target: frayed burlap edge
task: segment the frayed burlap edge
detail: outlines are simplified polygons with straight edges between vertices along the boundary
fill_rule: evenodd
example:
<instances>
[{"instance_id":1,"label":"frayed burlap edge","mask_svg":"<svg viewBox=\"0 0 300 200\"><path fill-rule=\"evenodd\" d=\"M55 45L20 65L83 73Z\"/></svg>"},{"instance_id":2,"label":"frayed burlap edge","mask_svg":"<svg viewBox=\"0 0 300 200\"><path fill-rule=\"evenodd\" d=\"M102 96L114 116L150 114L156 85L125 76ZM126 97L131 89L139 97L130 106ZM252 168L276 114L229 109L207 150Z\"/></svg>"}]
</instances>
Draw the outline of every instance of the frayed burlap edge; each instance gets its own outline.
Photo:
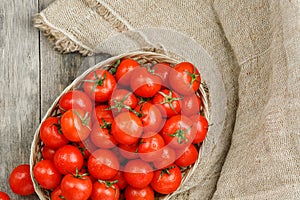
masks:
<instances>
[{"instance_id":1,"label":"frayed burlap edge","mask_svg":"<svg viewBox=\"0 0 300 200\"><path fill-rule=\"evenodd\" d=\"M38 28L48 39L50 43L54 45L54 49L60 52L61 53L65 54L67 53L78 52L84 56L90 56L94 54L92 51L85 48L71 40L70 37L69 37L60 31L50 26L45 20L42 16L41 14L36 14L33 18L34 27Z\"/></svg>"}]
</instances>

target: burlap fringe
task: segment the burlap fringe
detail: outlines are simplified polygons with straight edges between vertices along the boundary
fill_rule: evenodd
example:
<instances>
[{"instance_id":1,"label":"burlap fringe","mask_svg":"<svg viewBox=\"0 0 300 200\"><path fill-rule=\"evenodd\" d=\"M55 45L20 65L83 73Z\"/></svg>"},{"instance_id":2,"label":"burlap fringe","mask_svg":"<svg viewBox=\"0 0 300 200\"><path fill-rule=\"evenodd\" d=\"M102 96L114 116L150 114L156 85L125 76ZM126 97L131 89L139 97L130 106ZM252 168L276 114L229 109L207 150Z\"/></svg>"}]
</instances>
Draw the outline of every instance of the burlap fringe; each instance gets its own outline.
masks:
<instances>
[{"instance_id":1,"label":"burlap fringe","mask_svg":"<svg viewBox=\"0 0 300 200\"><path fill-rule=\"evenodd\" d=\"M90 56L94 54L93 52L77 44L73 41L70 38L60 31L51 27L48 25L40 14L36 14L33 19L34 25L37 28L45 35L54 46L54 49L64 54L68 53L77 52L81 53L84 56Z\"/></svg>"}]
</instances>

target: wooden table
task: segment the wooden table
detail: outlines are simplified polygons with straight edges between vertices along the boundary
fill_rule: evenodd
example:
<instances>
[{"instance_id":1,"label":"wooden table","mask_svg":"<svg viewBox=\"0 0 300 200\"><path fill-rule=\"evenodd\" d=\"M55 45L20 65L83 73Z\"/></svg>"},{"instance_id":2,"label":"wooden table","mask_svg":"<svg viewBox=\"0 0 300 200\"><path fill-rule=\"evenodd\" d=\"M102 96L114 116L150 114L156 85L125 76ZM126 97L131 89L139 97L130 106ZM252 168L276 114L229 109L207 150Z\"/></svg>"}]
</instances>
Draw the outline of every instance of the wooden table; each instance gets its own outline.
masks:
<instances>
[{"instance_id":1,"label":"wooden table","mask_svg":"<svg viewBox=\"0 0 300 200\"><path fill-rule=\"evenodd\" d=\"M34 195L27 197L23 197L13 194L8 185L8 178L13 168L20 164L29 163L30 152L30 148L34 133L46 111L55 99L62 91L77 76L89 66L108 57L105 55L101 55L96 57L84 58L77 54L62 55L55 51L53 49L44 36L40 34L38 30L33 27L32 16L49 5L53 0L0 0L0 48L1 52L0 63L0 83L1 90L0 103L0 190L8 193L12 200L21 199L39 199Z\"/></svg>"}]
</instances>

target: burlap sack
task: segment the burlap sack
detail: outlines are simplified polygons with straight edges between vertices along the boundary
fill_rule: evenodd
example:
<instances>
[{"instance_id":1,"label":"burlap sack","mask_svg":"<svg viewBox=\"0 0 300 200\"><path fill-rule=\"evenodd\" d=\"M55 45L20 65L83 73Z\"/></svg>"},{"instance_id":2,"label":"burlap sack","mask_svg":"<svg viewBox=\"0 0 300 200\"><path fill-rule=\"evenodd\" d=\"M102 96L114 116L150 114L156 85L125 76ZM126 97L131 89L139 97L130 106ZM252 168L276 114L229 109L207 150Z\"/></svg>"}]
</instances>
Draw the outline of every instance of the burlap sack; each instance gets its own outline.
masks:
<instances>
[{"instance_id":1,"label":"burlap sack","mask_svg":"<svg viewBox=\"0 0 300 200\"><path fill-rule=\"evenodd\" d=\"M187 50L187 41L179 41L174 39L179 35L167 30L177 31L196 41L191 49L201 45L211 57L215 65L209 65L209 68L218 67L214 70L205 69L220 75L226 91L226 99L222 94L217 98L216 90L221 92L222 84L208 79L211 91L215 96L214 100L225 101L224 109L218 108L220 117L213 129L217 130L222 126L222 131L210 131L204 153L199 166L194 175L176 199L211 199L245 198L272 199L278 197L288 197L296 200L299 193L299 139L299 72L299 45L299 1L216 1L208 0L202 1L192 0L188 1L180 0L170 2L157 0L144 1L74 0L57 0L35 17L35 26L45 33L54 44L55 48L63 53L78 51L84 55L90 55L94 52L103 52L115 54L141 47L168 53L172 56L181 56L185 58L190 55L194 56L197 52ZM116 36L121 42L117 42L110 38L120 32L126 34ZM235 128L234 136L230 147L233 128ZM229 147L230 151L222 168ZM218 178L222 169L222 176ZM236 116L237 105L239 109ZM154 32L159 29L159 33Z\"/></svg>"}]
</instances>

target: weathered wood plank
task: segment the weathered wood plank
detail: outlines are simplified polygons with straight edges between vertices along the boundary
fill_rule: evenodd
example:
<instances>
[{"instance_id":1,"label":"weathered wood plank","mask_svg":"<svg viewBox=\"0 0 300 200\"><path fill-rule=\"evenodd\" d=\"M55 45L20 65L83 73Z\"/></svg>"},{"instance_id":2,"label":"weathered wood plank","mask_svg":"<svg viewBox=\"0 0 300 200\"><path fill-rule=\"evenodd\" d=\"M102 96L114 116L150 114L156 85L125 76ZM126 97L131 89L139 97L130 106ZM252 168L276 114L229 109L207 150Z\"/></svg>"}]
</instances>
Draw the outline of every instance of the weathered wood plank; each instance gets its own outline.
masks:
<instances>
[{"instance_id":1,"label":"weathered wood plank","mask_svg":"<svg viewBox=\"0 0 300 200\"><path fill-rule=\"evenodd\" d=\"M33 134L39 122L40 116L39 83L40 83L39 68L39 42L38 31L33 28L32 17L38 10L38 1L27 0L17 1L16 0L6 1L1 0L0 3L0 49L1 53L0 62L0 85L1 89L0 98L0 170L0 190L7 192L13 200L22 199L37 199L36 196L23 197L14 195L10 189L7 181L10 173L15 166L25 163L29 164L30 148Z\"/></svg>"}]
</instances>

